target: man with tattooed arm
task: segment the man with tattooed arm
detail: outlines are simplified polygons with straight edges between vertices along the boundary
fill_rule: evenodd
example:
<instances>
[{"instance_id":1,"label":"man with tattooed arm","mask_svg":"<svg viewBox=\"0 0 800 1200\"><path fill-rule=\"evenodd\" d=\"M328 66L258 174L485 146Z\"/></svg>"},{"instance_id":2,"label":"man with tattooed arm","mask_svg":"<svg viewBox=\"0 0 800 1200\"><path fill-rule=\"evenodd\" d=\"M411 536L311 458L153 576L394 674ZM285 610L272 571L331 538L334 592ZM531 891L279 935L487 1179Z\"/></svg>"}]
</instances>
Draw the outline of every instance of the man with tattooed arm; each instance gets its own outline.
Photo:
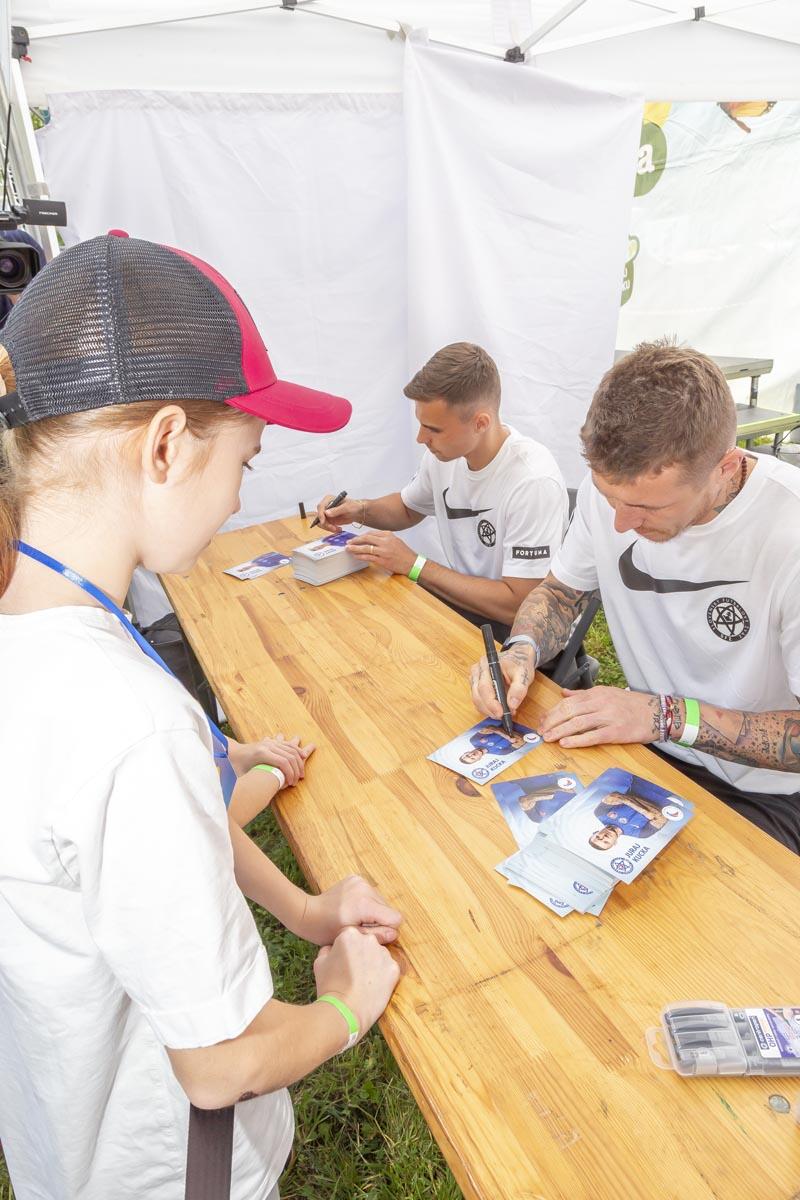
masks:
<instances>
[{"instance_id":1,"label":"man with tattooed arm","mask_svg":"<svg viewBox=\"0 0 800 1200\"><path fill-rule=\"evenodd\" d=\"M523 702L539 664L549 663L565 645L574 622L595 592L601 597L614 646L631 690L601 686L585 691L567 691L539 727L545 739L568 748L607 743L645 743L666 756L688 776L796 852L800 852L800 471L771 457L751 455L736 447L736 409L722 373L710 359L693 350L661 342L641 345L603 376L580 434L590 471L580 488L573 522L544 582L523 601L501 658L512 713ZM500 716L485 658L471 669L472 695L480 712Z\"/></svg>"}]
</instances>

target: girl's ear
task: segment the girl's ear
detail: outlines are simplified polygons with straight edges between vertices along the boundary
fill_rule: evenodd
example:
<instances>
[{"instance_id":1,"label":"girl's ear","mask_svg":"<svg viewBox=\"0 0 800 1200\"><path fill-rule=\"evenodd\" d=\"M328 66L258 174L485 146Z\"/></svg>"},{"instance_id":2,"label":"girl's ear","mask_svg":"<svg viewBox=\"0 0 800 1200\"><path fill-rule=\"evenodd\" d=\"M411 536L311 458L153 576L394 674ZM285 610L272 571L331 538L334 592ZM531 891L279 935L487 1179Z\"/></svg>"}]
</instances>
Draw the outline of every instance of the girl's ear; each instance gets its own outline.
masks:
<instances>
[{"instance_id":1,"label":"girl's ear","mask_svg":"<svg viewBox=\"0 0 800 1200\"><path fill-rule=\"evenodd\" d=\"M141 466L147 478L155 484L161 484L166 482L179 464L182 453L186 451L188 439L184 435L188 432L186 413L180 405L166 405L149 421L141 446Z\"/></svg>"}]
</instances>

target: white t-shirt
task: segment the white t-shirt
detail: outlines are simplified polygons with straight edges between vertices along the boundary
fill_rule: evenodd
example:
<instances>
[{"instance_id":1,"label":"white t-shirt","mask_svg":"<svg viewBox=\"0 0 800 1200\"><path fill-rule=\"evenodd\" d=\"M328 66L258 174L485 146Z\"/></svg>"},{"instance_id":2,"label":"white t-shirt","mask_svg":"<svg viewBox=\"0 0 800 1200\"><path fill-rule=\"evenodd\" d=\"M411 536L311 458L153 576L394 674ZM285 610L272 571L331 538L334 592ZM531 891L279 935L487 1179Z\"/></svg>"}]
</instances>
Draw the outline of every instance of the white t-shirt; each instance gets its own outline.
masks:
<instances>
[{"instance_id":1,"label":"white t-shirt","mask_svg":"<svg viewBox=\"0 0 800 1200\"><path fill-rule=\"evenodd\" d=\"M632 531L615 533L613 509L587 477L580 486L574 518L551 571L565 585L585 591L599 588L616 653L631 688L647 692L680 694L727 708L751 711L797 709L800 692L800 470L761 455L740 494L711 522L690 527L666 543L651 542ZM789 794L800 791L800 777L795 773L755 768L668 743L663 748L679 759L698 764L746 792Z\"/></svg>"},{"instance_id":2,"label":"white t-shirt","mask_svg":"<svg viewBox=\"0 0 800 1200\"><path fill-rule=\"evenodd\" d=\"M401 490L401 499L408 508L426 515L435 515L448 566L464 574L492 579L505 577L542 578L549 572L551 557L561 544L568 517L568 500L565 485L555 459L546 447L508 427L510 432L493 460L479 471L470 470L464 458L442 463L426 449L416 476Z\"/></svg>"},{"instance_id":3,"label":"white t-shirt","mask_svg":"<svg viewBox=\"0 0 800 1200\"><path fill-rule=\"evenodd\" d=\"M229 832L208 728L201 709L177 682L144 655L113 616L97 608L75 606L0 618L0 1137L18 1200L183 1200L189 1104L172 1072L165 1048L203 1047L239 1035L273 994L268 958L244 898L235 883ZM285 1090L236 1106L232 1197L251 1200L264 1196L278 1179L292 1142L293 1120L289 1095Z\"/></svg>"}]
</instances>

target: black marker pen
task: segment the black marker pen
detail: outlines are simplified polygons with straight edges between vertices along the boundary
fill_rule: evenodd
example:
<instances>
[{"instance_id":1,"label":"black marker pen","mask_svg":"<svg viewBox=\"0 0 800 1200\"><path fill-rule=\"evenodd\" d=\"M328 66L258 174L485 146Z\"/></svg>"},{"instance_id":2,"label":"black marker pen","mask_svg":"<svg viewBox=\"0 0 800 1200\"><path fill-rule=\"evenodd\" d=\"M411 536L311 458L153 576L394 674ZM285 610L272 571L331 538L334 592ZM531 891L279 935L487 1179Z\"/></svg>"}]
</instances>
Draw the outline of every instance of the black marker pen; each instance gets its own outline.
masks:
<instances>
[{"instance_id":1,"label":"black marker pen","mask_svg":"<svg viewBox=\"0 0 800 1200\"><path fill-rule=\"evenodd\" d=\"M342 491L326 506L325 511L326 512L340 505L347 496L347 491ZM318 524L319 524L319 517L315 516L311 523L310 527L312 528Z\"/></svg>"},{"instance_id":2,"label":"black marker pen","mask_svg":"<svg viewBox=\"0 0 800 1200\"><path fill-rule=\"evenodd\" d=\"M481 631L483 635L488 666L492 677L496 695L502 709L502 723L504 731L510 736L514 733L512 716L508 707L505 685L497 654L493 633L491 625L487 623L481 626Z\"/></svg>"}]
</instances>

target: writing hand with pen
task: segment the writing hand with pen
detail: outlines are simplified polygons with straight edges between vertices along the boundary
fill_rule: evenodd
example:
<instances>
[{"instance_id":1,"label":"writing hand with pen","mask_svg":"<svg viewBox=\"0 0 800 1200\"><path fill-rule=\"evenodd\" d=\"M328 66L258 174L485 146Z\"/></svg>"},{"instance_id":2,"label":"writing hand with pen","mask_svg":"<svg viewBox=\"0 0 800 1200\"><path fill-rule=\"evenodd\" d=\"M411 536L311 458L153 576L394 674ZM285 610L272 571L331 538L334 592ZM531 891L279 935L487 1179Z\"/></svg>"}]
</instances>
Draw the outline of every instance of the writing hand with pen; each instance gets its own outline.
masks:
<instances>
[{"instance_id":1,"label":"writing hand with pen","mask_svg":"<svg viewBox=\"0 0 800 1200\"><path fill-rule=\"evenodd\" d=\"M385 530L370 530L360 534L348 542L347 550L359 559L394 574L407 575L414 565L417 555L404 541L393 533ZM346 492L335 497L328 495L319 502L315 519L322 528L331 533L340 533L343 527L352 523L364 523L365 502L357 499L342 499Z\"/></svg>"}]
</instances>

